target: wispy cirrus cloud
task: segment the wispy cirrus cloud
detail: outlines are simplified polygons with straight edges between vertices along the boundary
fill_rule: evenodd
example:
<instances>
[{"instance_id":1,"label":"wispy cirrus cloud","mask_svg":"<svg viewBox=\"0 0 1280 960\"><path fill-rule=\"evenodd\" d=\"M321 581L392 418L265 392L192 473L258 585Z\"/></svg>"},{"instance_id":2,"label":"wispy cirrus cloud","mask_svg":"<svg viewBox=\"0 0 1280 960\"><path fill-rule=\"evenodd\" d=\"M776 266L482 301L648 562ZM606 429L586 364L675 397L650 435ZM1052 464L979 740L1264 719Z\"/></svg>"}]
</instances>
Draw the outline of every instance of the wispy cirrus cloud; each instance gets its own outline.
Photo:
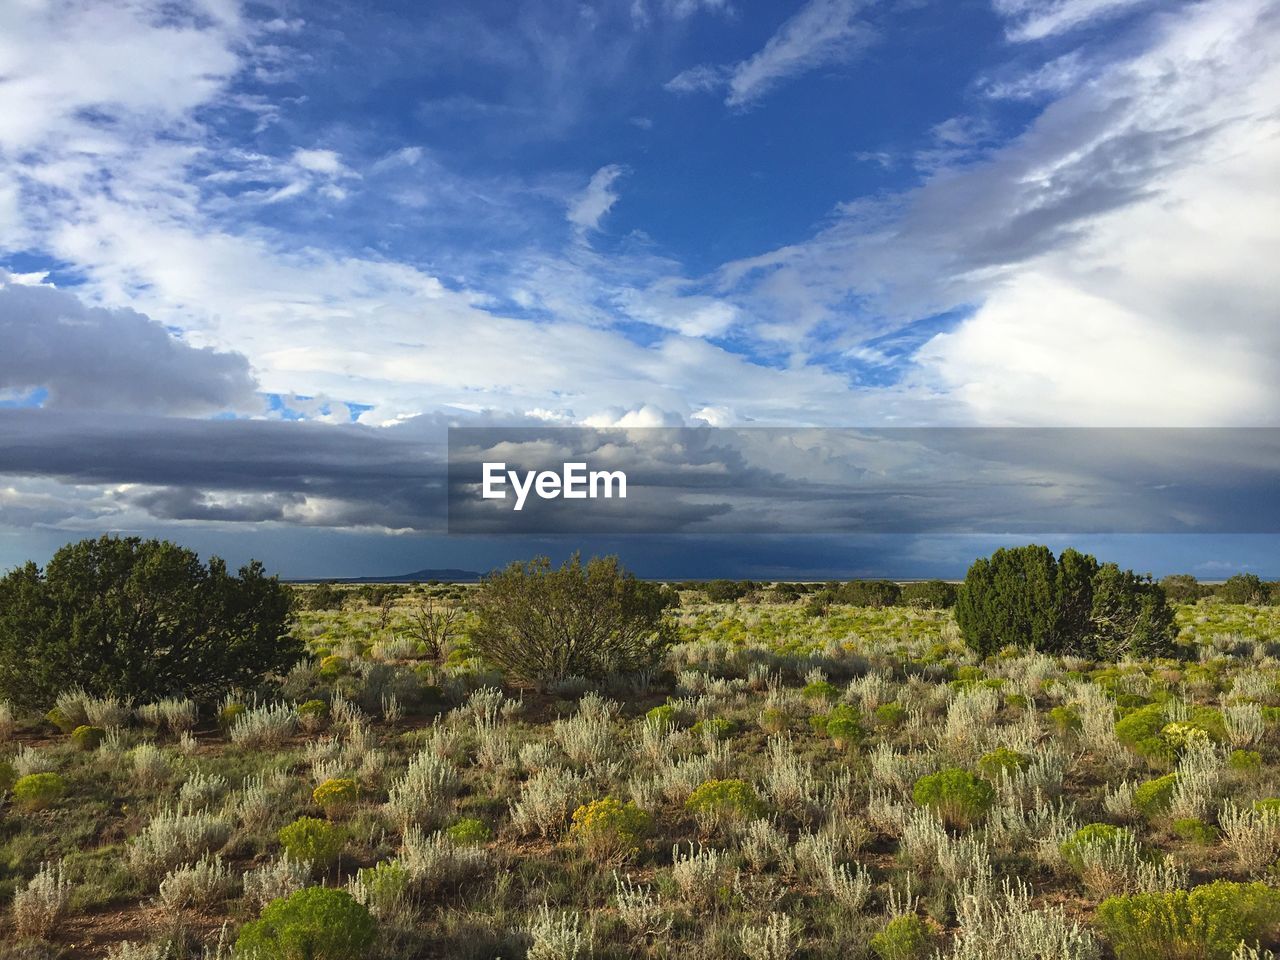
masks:
<instances>
[{"instance_id":1,"label":"wispy cirrus cloud","mask_svg":"<svg viewBox=\"0 0 1280 960\"><path fill-rule=\"evenodd\" d=\"M667 90L678 94L724 90L726 106L746 108L790 78L805 72L846 61L875 40L875 30L860 17L868 4L865 0L809 0L800 10L781 25L760 50L751 56L732 65L698 65L681 72L664 84Z\"/></svg>"},{"instance_id":2,"label":"wispy cirrus cloud","mask_svg":"<svg viewBox=\"0 0 1280 960\"><path fill-rule=\"evenodd\" d=\"M1155 0L994 0L993 5L997 12L1008 20L1007 35L1011 40L1022 42L1040 40L1114 17L1134 9L1152 4Z\"/></svg>"}]
</instances>

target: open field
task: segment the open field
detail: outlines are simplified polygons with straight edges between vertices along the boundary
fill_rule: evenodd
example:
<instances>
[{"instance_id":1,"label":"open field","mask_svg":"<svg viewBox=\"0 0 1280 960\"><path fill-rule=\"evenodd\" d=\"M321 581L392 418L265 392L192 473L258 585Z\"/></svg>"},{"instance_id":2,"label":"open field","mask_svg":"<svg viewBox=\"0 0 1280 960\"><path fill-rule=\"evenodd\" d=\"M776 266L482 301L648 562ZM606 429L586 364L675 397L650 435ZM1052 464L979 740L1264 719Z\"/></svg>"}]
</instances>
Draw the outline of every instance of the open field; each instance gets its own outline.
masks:
<instances>
[{"instance_id":1,"label":"open field","mask_svg":"<svg viewBox=\"0 0 1280 960\"><path fill-rule=\"evenodd\" d=\"M832 606L813 616L800 601L711 603L686 590L665 670L595 690L571 679L543 692L513 689L468 656L465 620L443 663L430 662L411 619L424 591L452 604L470 587L415 587L381 605L352 599L339 609L300 609L294 628L313 654L270 694L229 697L216 717L181 701L132 706L68 694L58 704L64 729L101 728L106 736L61 733L45 718L0 710L5 779L54 772L65 789L5 799L0 824L0 897L6 905L0 957L227 957L239 929L273 900L311 883L349 889L377 920L375 957L690 958L1083 958L1116 956L1231 957L1241 936L1275 948L1275 914L1253 933L1218 924L1216 945L1151 952L1142 942L1144 920L1098 910L1108 896L1197 888L1216 880L1261 882L1229 893L1274 911L1280 870L1280 608L1207 601L1176 608L1183 659L1107 664L1009 651L983 661L964 646L949 610ZM1193 910L1219 910L1209 896Z\"/></svg>"}]
</instances>

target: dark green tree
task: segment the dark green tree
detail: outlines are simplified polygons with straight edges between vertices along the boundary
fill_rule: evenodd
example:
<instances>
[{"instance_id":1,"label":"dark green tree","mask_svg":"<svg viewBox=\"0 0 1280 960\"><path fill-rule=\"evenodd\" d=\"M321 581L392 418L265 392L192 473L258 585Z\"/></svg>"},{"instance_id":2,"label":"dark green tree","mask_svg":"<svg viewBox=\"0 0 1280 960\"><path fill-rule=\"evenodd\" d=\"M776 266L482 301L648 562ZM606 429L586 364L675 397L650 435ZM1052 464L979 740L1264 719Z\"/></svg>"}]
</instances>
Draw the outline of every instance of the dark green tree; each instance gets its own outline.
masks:
<instances>
[{"instance_id":1,"label":"dark green tree","mask_svg":"<svg viewBox=\"0 0 1280 960\"><path fill-rule=\"evenodd\" d=\"M1230 603L1249 604L1263 604L1269 599L1269 591L1258 576L1250 573L1233 575L1224 582L1217 593L1224 600Z\"/></svg>"},{"instance_id":2,"label":"dark green tree","mask_svg":"<svg viewBox=\"0 0 1280 960\"><path fill-rule=\"evenodd\" d=\"M541 685L573 674L595 680L656 666L675 637L674 628L665 611L678 603L678 594L669 588L640 580L621 568L616 557L594 558L584 565L576 554L557 569L545 557L511 565L486 577L476 592L474 606L477 619L471 633L472 646L486 660L503 670L509 679Z\"/></svg>"},{"instance_id":3,"label":"dark green tree","mask_svg":"<svg viewBox=\"0 0 1280 960\"><path fill-rule=\"evenodd\" d=\"M1107 660L1117 660L1125 657L1144 658L1164 656L1169 653L1175 634L1174 615L1160 586L1130 571L1122 571L1115 563L1106 563L1099 568L1092 582L1092 631L1088 638L1091 655Z\"/></svg>"},{"instance_id":4,"label":"dark green tree","mask_svg":"<svg viewBox=\"0 0 1280 960\"><path fill-rule=\"evenodd\" d=\"M1193 603L1202 598L1210 595L1212 590L1198 581L1196 577L1188 574L1174 574L1163 577L1159 582L1169 601L1177 603Z\"/></svg>"},{"instance_id":5,"label":"dark green tree","mask_svg":"<svg viewBox=\"0 0 1280 960\"><path fill-rule=\"evenodd\" d=\"M983 655L990 655L1005 646L1031 647L1048 653L1117 658L1127 655L1156 656L1171 653L1174 639L1173 615L1159 586L1147 578L1120 569L1113 564L1099 565L1094 557L1069 549L1056 559L1047 547L1031 545L997 550L990 558L979 558L970 568L956 603L956 621L969 645Z\"/></svg>"},{"instance_id":6,"label":"dark green tree","mask_svg":"<svg viewBox=\"0 0 1280 960\"><path fill-rule=\"evenodd\" d=\"M205 566L194 552L165 541L105 536L73 543L58 550L43 570L31 562L0 577L0 694L27 706L46 706L61 691L77 683L93 694L147 700L169 695L186 695L207 700L236 685L253 685L268 673L284 671L303 655L302 642L287 635L291 594L255 560L231 577L223 561L213 556Z\"/></svg>"}]
</instances>

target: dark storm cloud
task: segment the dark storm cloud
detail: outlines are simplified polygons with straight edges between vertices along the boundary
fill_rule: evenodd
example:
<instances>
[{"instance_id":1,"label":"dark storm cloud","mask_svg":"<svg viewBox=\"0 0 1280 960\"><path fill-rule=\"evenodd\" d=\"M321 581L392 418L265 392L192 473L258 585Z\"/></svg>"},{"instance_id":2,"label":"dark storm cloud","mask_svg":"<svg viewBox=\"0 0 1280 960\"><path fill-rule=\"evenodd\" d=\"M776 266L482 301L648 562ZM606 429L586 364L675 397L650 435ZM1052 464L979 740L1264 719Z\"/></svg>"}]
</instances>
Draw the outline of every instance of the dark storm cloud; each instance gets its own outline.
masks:
<instances>
[{"instance_id":1,"label":"dark storm cloud","mask_svg":"<svg viewBox=\"0 0 1280 960\"><path fill-rule=\"evenodd\" d=\"M283 520L300 524L341 527L382 526L398 529L437 530L443 525L443 430L437 429L435 443L420 425L389 429L301 422L103 416L42 410L0 410L0 475L52 478L67 483L110 486L139 485L121 492L120 498L160 519L239 521Z\"/></svg>"},{"instance_id":2,"label":"dark storm cloud","mask_svg":"<svg viewBox=\"0 0 1280 960\"><path fill-rule=\"evenodd\" d=\"M41 499L0 496L5 523L56 509L48 483L104 488L107 501L163 521L235 523L272 522L299 526L443 532L477 534L822 534L1108 532L1280 532L1280 430L955 429L849 430L499 427L463 428L446 431L458 418L422 417L383 428L304 422L121 416L39 410L0 410L0 476L42 480ZM504 461L510 470L560 470L567 461L627 473L627 499L543 500L531 496L523 512L480 496L481 462ZM85 501L66 495L69 516Z\"/></svg>"},{"instance_id":3,"label":"dark storm cloud","mask_svg":"<svg viewBox=\"0 0 1280 960\"><path fill-rule=\"evenodd\" d=\"M70 292L49 287L8 282L8 275L0 270L0 390L27 393L41 388L48 393L43 405L53 408L197 414L250 409L262 406L255 396L256 384L246 358L242 354L193 347L172 335L161 323L133 310L88 307Z\"/></svg>"}]
</instances>

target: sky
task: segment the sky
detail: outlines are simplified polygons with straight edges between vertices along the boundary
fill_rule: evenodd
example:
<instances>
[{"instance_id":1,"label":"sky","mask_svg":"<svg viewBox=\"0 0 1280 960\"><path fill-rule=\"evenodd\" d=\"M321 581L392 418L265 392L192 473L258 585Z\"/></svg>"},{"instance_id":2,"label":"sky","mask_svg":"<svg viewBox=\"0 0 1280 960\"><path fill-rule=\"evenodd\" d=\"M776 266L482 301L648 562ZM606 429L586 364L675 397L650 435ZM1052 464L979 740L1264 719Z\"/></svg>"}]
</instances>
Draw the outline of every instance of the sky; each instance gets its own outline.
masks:
<instances>
[{"instance_id":1,"label":"sky","mask_svg":"<svg viewBox=\"0 0 1280 960\"><path fill-rule=\"evenodd\" d=\"M99 532L167 537L239 562L255 555L289 577L377 575L431 567L483 568L538 552L614 551L647 576L959 575L970 558L1009 539L1001 536L447 536L443 516L403 492L439 460L449 426L730 427L1280 427L1280 3L1250 0L869 0L349 3L0 0L0 570ZM1280 538L1268 534L1051 536L1036 539L1080 545L1144 571L1280 575Z\"/></svg>"}]
</instances>

